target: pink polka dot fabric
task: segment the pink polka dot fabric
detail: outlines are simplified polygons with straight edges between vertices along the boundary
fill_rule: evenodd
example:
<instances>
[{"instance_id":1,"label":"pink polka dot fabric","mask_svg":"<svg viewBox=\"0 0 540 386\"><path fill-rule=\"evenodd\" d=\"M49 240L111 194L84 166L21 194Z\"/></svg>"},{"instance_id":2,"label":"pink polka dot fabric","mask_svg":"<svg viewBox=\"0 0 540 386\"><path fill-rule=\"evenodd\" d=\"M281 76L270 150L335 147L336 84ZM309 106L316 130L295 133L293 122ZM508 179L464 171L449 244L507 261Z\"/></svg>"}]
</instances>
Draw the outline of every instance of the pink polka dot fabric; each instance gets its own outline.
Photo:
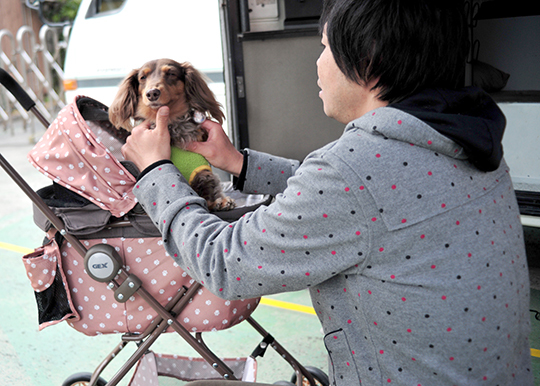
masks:
<instances>
[{"instance_id":1,"label":"pink polka dot fabric","mask_svg":"<svg viewBox=\"0 0 540 386\"><path fill-rule=\"evenodd\" d=\"M86 274L82 259L69 243L64 243L60 249L53 243L39 249L23 258L28 276L36 293L49 289L56 275L62 275L67 294L74 312L59 320L41 324L40 329L65 320L76 330L87 335L95 335L117 333L142 333L158 315L137 293L124 303L117 302L114 297L114 292L104 283L96 282ZM146 290L163 305L167 304L182 286L189 288L194 282L166 253L163 247L161 238L116 238L106 239L82 240L86 248L99 243L113 245L125 262L125 270L141 279ZM218 298L202 286L196 296L177 317L185 328L192 332L199 332L223 330L240 323L256 309L260 299L239 300L231 301ZM50 238L54 238L53 232L49 232Z\"/></svg>"},{"instance_id":2,"label":"pink polka dot fabric","mask_svg":"<svg viewBox=\"0 0 540 386\"><path fill-rule=\"evenodd\" d=\"M61 185L89 200L103 209L111 212L113 216L121 217L135 206L137 202L134 196L131 192L136 180L124 167L117 158L121 156L120 149L122 144L93 123L84 120L79 111L75 101L65 107L51 124L43 136L28 155L29 162L46 176Z\"/></svg>"},{"instance_id":3,"label":"pink polka dot fabric","mask_svg":"<svg viewBox=\"0 0 540 386\"><path fill-rule=\"evenodd\" d=\"M128 386L142 386L159 385L159 380L158 376L166 376L186 381L216 379L217 381L223 377L209 364L201 358L197 358L174 355L157 354L153 352L149 352L143 356L139 362L130 382ZM257 366L255 361L250 358L240 357L242 358L224 358L223 361L233 372L238 379L248 380L253 380L256 378Z\"/></svg>"}]
</instances>

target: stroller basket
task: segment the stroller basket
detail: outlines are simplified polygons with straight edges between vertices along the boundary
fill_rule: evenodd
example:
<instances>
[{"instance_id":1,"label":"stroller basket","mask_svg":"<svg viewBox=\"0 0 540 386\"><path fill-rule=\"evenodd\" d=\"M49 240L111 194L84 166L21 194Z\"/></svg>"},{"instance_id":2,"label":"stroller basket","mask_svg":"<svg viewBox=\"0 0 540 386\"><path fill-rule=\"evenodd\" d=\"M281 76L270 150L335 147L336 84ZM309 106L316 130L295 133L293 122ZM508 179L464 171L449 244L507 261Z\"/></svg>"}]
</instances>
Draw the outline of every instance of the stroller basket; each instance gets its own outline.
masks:
<instances>
[{"instance_id":1,"label":"stroller basket","mask_svg":"<svg viewBox=\"0 0 540 386\"><path fill-rule=\"evenodd\" d=\"M138 364L135 373L130 382L130 386L146 386L150 384L158 385L158 376L165 376L175 378L184 381L191 381L203 379L221 379L220 375L210 365L200 358L194 358L182 356L157 354L149 351L141 360ZM254 380L256 376L256 362L248 358L234 358L223 360L233 371L239 378L247 381Z\"/></svg>"}]
</instances>

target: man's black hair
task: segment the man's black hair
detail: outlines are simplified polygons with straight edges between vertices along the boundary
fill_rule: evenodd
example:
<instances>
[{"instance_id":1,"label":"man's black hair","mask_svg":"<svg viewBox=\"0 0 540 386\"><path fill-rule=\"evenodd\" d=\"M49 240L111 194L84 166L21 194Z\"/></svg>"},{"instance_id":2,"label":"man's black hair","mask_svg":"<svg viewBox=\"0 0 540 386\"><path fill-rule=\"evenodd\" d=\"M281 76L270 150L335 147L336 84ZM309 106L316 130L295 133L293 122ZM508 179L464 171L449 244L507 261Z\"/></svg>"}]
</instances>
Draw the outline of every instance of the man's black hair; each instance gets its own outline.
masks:
<instances>
[{"instance_id":1,"label":"man's black hair","mask_svg":"<svg viewBox=\"0 0 540 386\"><path fill-rule=\"evenodd\" d=\"M455 88L463 86L465 68L468 51L468 35L466 22L463 13L463 2L458 0L325 0L323 11L320 21L321 32L325 27L329 45L338 66L348 78L360 84L379 78L375 88L380 90L379 98L390 103L400 100L424 88L431 87Z\"/></svg>"}]
</instances>

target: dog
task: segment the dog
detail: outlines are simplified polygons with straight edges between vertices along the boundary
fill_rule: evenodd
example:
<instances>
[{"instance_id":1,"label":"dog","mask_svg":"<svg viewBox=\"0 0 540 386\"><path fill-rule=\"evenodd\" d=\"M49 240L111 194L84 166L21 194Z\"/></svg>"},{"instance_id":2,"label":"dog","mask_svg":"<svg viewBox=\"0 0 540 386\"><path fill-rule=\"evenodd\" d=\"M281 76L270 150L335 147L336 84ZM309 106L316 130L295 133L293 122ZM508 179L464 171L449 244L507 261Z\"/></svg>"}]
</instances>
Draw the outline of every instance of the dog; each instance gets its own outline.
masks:
<instances>
[{"instance_id":1,"label":"dog","mask_svg":"<svg viewBox=\"0 0 540 386\"><path fill-rule=\"evenodd\" d=\"M132 70L120 84L118 92L109 109L109 120L115 127L131 131L134 122L148 120L155 126L157 110L164 105L169 106L169 118L168 127L171 139L171 159L186 178L194 190L207 201L208 208L213 211L234 209L235 201L223 194L218 176L213 173L207 161L200 155L183 150L188 143L195 141L205 141L208 133L199 125L208 117L222 124L225 118L221 106L208 86L203 75L188 62L180 63L170 59L159 59L145 63L142 67ZM186 172L185 167L190 167Z\"/></svg>"}]
</instances>

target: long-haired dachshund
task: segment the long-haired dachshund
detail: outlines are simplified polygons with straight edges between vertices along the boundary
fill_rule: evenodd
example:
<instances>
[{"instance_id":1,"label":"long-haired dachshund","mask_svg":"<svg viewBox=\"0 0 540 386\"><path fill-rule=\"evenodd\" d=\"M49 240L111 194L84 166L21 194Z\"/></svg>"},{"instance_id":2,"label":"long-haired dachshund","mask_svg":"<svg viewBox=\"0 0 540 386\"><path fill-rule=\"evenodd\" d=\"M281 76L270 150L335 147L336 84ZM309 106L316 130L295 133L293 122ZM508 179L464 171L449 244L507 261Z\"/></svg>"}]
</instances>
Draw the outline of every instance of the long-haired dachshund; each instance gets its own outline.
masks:
<instances>
[{"instance_id":1,"label":"long-haired dachshund","mask_svg":"<svg viewBox=\"0 0 540 386\"><path fill-rule=\"evenodd\" d=\"M206 200L210 210L228 210L235 207L234 201L223 194L219 179L212 171L206 160L197 154L181 150L191 141L205 141L208 133L199 126L206 117L210 117L223 124L224 116L221 106L208 86L203 76L189 62L179 63L170 59L159 59L145 63L141 68L132 70L121 84L118 92L109 110L109 119L115 127L131 131L133 126L132 121L148 120L155 124L157 111L162 106L168 106L170 111L168 126L171 139L171 159L180 170L195 191Z\"/></svg>"}]
</instances>

